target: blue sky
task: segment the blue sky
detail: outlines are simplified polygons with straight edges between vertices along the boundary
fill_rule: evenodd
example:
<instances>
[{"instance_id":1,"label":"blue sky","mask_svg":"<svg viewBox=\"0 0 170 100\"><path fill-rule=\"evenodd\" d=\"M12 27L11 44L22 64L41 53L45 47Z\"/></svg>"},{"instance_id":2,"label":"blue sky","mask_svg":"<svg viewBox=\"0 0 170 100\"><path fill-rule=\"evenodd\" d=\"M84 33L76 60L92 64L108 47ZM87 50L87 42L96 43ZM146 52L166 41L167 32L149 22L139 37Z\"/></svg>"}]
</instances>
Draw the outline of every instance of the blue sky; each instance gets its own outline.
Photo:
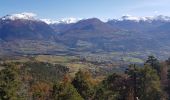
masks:
<instances>
[{"instance_id":1,"label":"blue sky","mask_svg":"<svg viewBox=\"0 0 170 100\"><path fill-rule=\"evenodd\" d=\"M72 17L79 18L89 18L96 17L101 19L114 18L118 18L122 16L127 14L137 16L150 16L162 14L163 15L169 15L170 17L170 8L169 3L170 5L170 0L0 0L0 16L5 16L3 15L9 14L25 12L31 12L35 13L41 18L48 18L55 19Z\"/></svg>"}]
</instances>

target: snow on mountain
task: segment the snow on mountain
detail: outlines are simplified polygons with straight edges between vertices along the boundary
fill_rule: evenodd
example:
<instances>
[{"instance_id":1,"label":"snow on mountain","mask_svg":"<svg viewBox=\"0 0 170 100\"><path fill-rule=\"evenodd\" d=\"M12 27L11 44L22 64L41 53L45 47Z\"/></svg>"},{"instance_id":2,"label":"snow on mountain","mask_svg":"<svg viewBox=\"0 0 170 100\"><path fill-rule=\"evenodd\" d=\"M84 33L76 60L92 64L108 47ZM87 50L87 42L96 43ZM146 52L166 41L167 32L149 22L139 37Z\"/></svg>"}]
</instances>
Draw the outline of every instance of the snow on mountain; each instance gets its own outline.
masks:
<instances>
[{"instance_id":1,"label":"snow on mountain","mask_svg":"<svg viewBox=\"0 0 170 100\"><path fill-rule=\"evenodd\" d=\"M0 18L2 20L15 20L20 19L29 20L33 20L42 21L48 24L62 24L60 23L65 24L75 23L82 19L78 18L63 18L58 20L44 19L40 19L36 18L36 14L32 13L24 12L25 13L11 14L7 15Z\"/></svg>"},{"instance_id":2,"label":"snow on mountain","mask_svg":"<svg viewBox=\"0 0 170 100\"><path fill-rule=\"evenodd\" d=\"M78 21L82 19L76 18L64 18L60 20L58 20L58 23L63 23L67 24L79 22Z\"/></svg>"},{"instance_id":3,"label":"snow on mountain","mask_svg":"<svg viewBox=\"0 0 170 100\"><path fill-rule=\"evenodd\" d=\"M155 20L159 20L166 21L170 21L170 17L168 16L159 15L152 18Z\"/></svg>"},{"instance_id":4,"label":"snow on mountain","mask_svg":"<svg viewBox=\"0 0 170 100\"><path fill-rule=\"evenodd\" d=\"M141 17L128 15L124 15L126 16L123 16L119 19L117 20L120 21L126 20L138 22L141 21L153 21L157 20L162 21L170 21L170 17L168 16L159 15L155 16L151 16Z\"/></svg>"},{"instance_id":5,"label":"snow on mountain","mask_svg":"<svg viewBox=\"0 0 170 100\"><path fill-rule=\"evenodd\" d=\"M56 20L46 19L40 19L36 18L36 14L27 12L23 12L25 13L13 14L7 15L3 17L0 18L2 20L15 20L20 19L31 20L35 20L42 21L48 24L68 24L75 23L83 19L81 18L64 18ZM148 22L157 21L164 21L168 22L166 21L170 22L170 17L168 16L159 15L155 16L151 16L141 17L129 15L125 15L118 19L113 19L111 20L118 21L122 21L126 20L138 22L143 21L150 21ZM108 21L104 21L102 22L106 22ZM112 19L107 20L109 21Z\"/></svg>"},{"instance_id":6,"label":"snow on mountain","mask_svg":"<svg viewBox=\"0 0 170 100\"><path fill-rule=\"evenodd\" d=\"M78 22L78 21L82 19L79 18L63 18L58 20L44 19L40 19L43 21L48 24L69 24Z\"/></svg>"},{"instance_id":7,"label":"snow on mountain","mask_svg":"<svg viewBox=\"0 0 170 100\"><path fill-rule=\"evenodd\" d=\"M15 20L20 19L31 20L35 20L36 14L32 13L31 13L23 12L25 13L15 14L7 15L1 18L3 20Z\"/></svg>"},{"instance_id":8,"label":"snow on mountain","mask_svg":"<svg viewBox=\"0 0 170 100\"><path fill-rule=\"evenodd\" d=\"M132 16L122 16L122 19L125 20L132 20L136 21L145 20L145 18L138 17Z\"/></svg>"},{"instance_id":9,"label":"snow on mountain","mask_svg":"<svg viewBox=\"0 0 170 100\"><path fill-rule=\"evenodd\" d=\"M126 16L122 16L122 17L118 19L113 19L103 20L101 21L106 22L111 20L118 21L122 21L126 20L138 22L142 21L146 21L150 22L155 21L167 21L165 22L169 21L170 23L170 17L168 16L159 15L155 16L149 16L141 17L129 15L124 15ZM85 20L81 18L63 18L58 20L45 19L41 19L41 21L43 21L48 24L68 24L75 23L81 20Z\"/></svg>"},{"instance_id":10,"label":"snow on mountain","mask_svg":"<svg viewBox=\"0 0 170 100\"><path fill-rule=\"evenodd\" d=\"M56 21L49 19L39 19L42 21L46 23L47 24L54 24L59 22L57 21Z\"/></svg>"}]
</instances>

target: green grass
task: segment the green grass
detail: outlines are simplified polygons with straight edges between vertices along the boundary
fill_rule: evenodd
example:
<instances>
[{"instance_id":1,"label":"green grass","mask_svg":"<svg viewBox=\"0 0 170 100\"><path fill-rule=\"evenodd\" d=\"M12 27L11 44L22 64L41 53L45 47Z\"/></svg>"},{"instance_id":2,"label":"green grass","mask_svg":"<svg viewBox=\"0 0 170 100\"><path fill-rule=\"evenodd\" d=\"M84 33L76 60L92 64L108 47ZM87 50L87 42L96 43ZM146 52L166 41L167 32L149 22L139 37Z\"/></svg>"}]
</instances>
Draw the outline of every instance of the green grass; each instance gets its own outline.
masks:
<instances>
[{"instance_id":1,"label":"green grass","mask_svg":"<svg viewBox=\"0 0 170 100\"><path fill-rule=\"evenodd\" d=\"M71 56L60 56L46 55L39 55L35 57L35 60L42 62L56 63L68 63L74 59L79 59L77 57Z\"/></svg>"},{"instance_id":2,"label":"green grass","mask_svg":"<svg viewBox=\"0 0 170 100\"><path fill-rule=\"evenodd\" d=\"M123 57L123 60L126 62L138 63L142 63L145 62L141 59L133 57Z\"/></svg>"}]
</instances>

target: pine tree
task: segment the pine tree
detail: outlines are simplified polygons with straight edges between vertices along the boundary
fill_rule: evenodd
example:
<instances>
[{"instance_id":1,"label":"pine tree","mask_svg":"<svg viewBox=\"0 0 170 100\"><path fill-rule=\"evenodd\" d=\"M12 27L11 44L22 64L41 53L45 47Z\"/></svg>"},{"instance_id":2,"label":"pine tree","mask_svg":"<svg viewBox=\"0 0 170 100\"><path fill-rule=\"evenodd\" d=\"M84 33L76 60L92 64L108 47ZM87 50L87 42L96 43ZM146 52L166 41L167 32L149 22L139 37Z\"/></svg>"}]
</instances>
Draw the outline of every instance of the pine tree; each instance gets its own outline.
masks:
<instances>
[{"instance_id":1,"label":"pine tree","mask_svg":"<svg viewBox=\"0 0 170 100\"><path fill-rule=\"evenodd\" d=\"M158 59L153 56L148 56L148 58L145 63L146 64L147 64L157 71L158 75L160 75L161 69L161 64L160 64Z\"/></svg>"},{"instance_id":2,"label":"pine tree","mask_svg":"<svg viewBox=\"0 0 170 100\"><path fill-rule=\"evenodd\" d=\"M170 100L170 70L169 68L167 76L168 80L168 84L166 88L167 93L169 97L168 100Z\"/></svg>"},{"instance_id":3,"label":"pine tree","mask_svg":"<svg viewBox=\"0 0 170 100\"><path fill-rule=\"evenodd\" d=\"M133 85L136 85L137 93L138 98L139 96L139 100L160 100L162 95L162 93L160 83L160 79L158 75L157 76L157 71L148 65L145 65L145 66L141 68L137 68L135 71L136 75L136 79L137 83ZM133 77L134 74L129 73L130 77Z\"/></svg>"},{"instance_id":4,"label":"pine tree","mask_svg":"<svg viewBox=\"0 0 170 100\"><path fill-rule=\"evenodd\" d=\"M170 100L170 69L168 69L167 72L167 78L168 84L166 90L169 96L169 100ZM169 57L167 61L166 59L166 63L169 68L170 64L170 59Z\"/></svg>"},{"instance_id":5,"label":"pine tree","mask_svg":"<svg viewBox=\"0 0 170 100\"><path fill-rule=\"evenodd\" d=\"M55 84L53 87L53 99L56 100L83 100L83 99L76 90L71 83L66 83L68 84L59 83L61 84Z\"/></svg>"},{"instance_id":6,"label":"pine tree","mask_svg":"<svg viewBox=\"0 0 170 100\"><path fill-rule=\"evenodd\" d=\"M71 83L67 78L63 78L65 79L61 82L56 84L54 84L52 94L52 99L55 100L83 100L83 99Z\"/></svg>"},{"instance_id":7,"label":"pine tree","mask_svg":"<svg viewBox=\"0 0 170 100\"><path fill-rule=\"evenodd\" d=\"M79 70L76 74L74 80L72 82L73 85L84 99L88 100L92 98L94 94L94 89L92 83L90 82L91 76L89 72L87 71L83 71Z\"/></svg>"},{"instance_id":8,"label":"pine tree","mask_svg":"<svg viewBox=\"0 0 170 100\"><path fill-rule=\"evenodd\" d=\"M126 78L120 75L113 73L115 74L110 75L104 80L102 82L99 86L96 92L94 99L97 100L124 100L126 96L127 92L126 82L127 84Z\"/></svg>"}]
</instances>

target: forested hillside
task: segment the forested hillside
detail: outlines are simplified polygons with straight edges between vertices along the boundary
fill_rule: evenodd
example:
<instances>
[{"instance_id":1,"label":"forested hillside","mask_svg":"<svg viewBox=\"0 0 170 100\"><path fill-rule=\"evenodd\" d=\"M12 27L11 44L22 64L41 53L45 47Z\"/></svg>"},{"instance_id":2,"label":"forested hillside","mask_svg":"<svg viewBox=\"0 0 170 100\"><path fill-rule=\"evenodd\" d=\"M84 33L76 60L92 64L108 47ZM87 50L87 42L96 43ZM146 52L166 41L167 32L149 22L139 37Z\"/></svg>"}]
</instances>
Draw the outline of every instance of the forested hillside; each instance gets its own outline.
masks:
<instances>
[{"instance_id":1,"label":"forested hillside","mask_svg":"<svg viewBox=\"0 0 170 100\"><path fill-rule=\"evenodd\" d=\"M169 59L165 61L161 62L153 56L149 56L143 65L132 64L128 66L126 70L122 73L117 73L113 72L109 74L98 75L94 75L93 72L88 69L79 69L74 75L70 73L70 66L65 66L58 64L53 64L45 62L41 62L34 60L27 62L11 62L1 61L0 70L0 99L3 100L159 100L168 99L170 95L169 90L170 86L169 85L170 63Z\"/></svg>"}]
</instances>

